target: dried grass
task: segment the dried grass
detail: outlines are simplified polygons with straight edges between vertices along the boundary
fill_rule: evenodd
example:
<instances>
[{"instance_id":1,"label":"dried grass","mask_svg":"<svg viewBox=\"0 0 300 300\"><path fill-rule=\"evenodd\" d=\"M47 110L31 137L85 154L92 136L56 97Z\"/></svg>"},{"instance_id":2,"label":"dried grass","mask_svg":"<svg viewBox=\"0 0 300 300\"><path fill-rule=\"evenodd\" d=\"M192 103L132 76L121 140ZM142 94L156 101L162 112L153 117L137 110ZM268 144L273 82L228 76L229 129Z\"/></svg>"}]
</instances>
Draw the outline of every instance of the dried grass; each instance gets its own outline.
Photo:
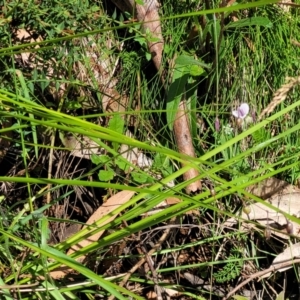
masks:
<instances>
[{"instance_id":1,"label":"dried grass","mask_svg":"<svg viewBox=\"0 0 300 300\"><path fill-rule=\"evenodd\" d=\"M294 78L288 77L287 76L286 83L281 86L275 93L273 98L271 102L261 113L258 118L258 121L262 120L265 115L267 116L273 112L276 107L277 106L285 100L290 90L294 87L300 83L300 76L298 77L292 77Z\"/></svg>"}]
</instances>

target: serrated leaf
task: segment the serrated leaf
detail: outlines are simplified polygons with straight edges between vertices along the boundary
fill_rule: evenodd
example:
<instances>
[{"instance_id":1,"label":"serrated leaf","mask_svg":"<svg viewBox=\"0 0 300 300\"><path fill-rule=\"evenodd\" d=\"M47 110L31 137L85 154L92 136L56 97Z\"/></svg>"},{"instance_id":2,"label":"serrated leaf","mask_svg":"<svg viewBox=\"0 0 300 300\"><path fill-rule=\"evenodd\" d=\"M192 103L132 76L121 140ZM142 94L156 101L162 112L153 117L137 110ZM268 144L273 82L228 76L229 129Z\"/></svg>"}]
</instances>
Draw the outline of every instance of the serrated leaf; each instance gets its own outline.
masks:
<instances>
[{"instance_id":1,"label":"serrated leaf","mask_svg":"<svg viewBox=\"0 0 300 300\"><path fill-rule=\"evenodd\" d=\"M114 171L110 170L100 170L98 176L100 181L109 181L113 179L114 177Z\"/></svg>"},{"instance_id":2,"label":"serrated leaf","mask_svg":"<svg viewBox=\"0 0 300 300\"><path fill-rule=\"evenodd\" d=\"M264 17L253 17L249 18L243 19L233 22L229 23L225 28L225 29L234 28L238 28L252 26L261 26L269 28L272 28L273 24L272 23L268 18Z\"/></svg>"},{"instance_id":3,"label":"serrated leaf","mask_svg":"<svg viewBox=\"0 0 300 300\"><path fill-rule=\"evenodd\" d=\"M161 170L162 173L164 177L166 177L172 174L173 173L173 169L172 166L166 166L168 167L163 167L165 168Z\"/></svg>"}]
</instances>

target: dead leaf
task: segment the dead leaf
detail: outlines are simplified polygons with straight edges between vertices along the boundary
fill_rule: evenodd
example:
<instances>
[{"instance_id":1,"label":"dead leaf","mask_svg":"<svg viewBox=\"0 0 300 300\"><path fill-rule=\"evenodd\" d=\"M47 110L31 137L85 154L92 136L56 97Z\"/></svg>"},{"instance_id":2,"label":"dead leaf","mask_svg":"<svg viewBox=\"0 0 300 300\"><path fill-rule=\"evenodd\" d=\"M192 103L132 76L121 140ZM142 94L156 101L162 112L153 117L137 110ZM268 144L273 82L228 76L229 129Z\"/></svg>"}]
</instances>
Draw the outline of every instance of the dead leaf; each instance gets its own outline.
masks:
<instances>
[{"instance_id":1,"label":"dead leaf","mask_svg":"<svg viewBox=\"0 0 300 300\"><path fill-rule=\"evenodd\" d=\"M134 191L129 191L126 190L119 192L110 198L101 206L96 210L86 223L86 225L91 225L98 221L103 217L108 215L114 210L131 199L135 193ZM68 257L69 256L76 251L81 249L85 247L98 240L103 234L104 230L90 236L86 239L73 246L67 253ZM52 278L56 279L64 277L66 274L71 272L73 270L64 267L64 271L59 270L53 271L50 274ZM102 223L98 223L97 227L103 226L113 221L118 215L114 215ZM82 256L75 259L80 262L84 260L85 256ZM94 230L95 228L90 229Z\"/></svg>"},{"instance_id":2,"label":"dead leaf","mask_svg":"<svg viewBox=\"0 0 300 300\"><path fill-rule=\"evenodd\" d=\"M108 199L103 205L98 208L88 220L85 225L90 225L100 220L103 216L107 216L108 215L114 210L131 199L135 193L134 191L128 191L124 190L124 191L119 192L113 196ZM103 230L91 236L86 240L81 241L81 242L76 245L75 245L69 250L67 254L70 255L76 251L81 249L96 241L101 237L104 232L104 230ZM103 226L113 221L117 216L118 215L114 215L104 222L97 225L97 227Z\"/></svg>"},{"instance_id":3,"label":"dead leaf","mask_svg":"<svg viewBox=\"0 0 300 300\"><path fill-rule=\"evenodd\" d=\"M151 210L146 213L142 214L144 216L152 215L157 213L168 207L172 205L174 205L181 202L182 201L178 198L174 197L169 197L157 205ZM190 210L192 211L188 211L184 214L188 214L200 216L200 214L199 210Z\"/></svg>"},{"instance_id":4,"label":"dead leaf","mask_svg":"<svg viewBox=\"0 0 300 300\"><path fill-rule=\"evenodd\" d=\"M300 257L300 243L295 243L297 244L292 244L287 247L283 252L278 255L277 256L273 261L271 265L271 267L279 264L285 262L290 261L294 258L296 257ZM289 265L291 266L284 267L277 269L277 271L282 272L294 267L293 265ZM270 276L272 272L270 272L260 277L262 279Z\"/></svg>"},{"instance_id":5,"label":"dead leaf","mask_svg":"<svg viewBox=\"0 0 300 300\"><path fill-rule=\"evenodd\" d=\"M146 299L149 300L157 300L157 294L153 291L149 291L146 295Z\"/></svg>"},{"instance_id":6,"label":"dead leaf","mask_svg":"<svg viewBox=\"0 0 300 300\"><path fill-rule=\"evenodd\" d=\"M175 197L169 197L157 205L152 209L146 213L141 215L145 215L146 216L155 214L170 206L178 203L182 201L181 200Z\"/></svg>"},{"instance_id":7,"label":"dead leaf","mask_svg":"<svg viewBox=\"0 0 300 300\"><path fill-rule=\"evenodd\" d=\"M300 192L300 189L298 189L294 186L291 185L286 182L273 177L264 180L254 185L249 186L246 190L254 195L263 199L265 199L269 198L277 193L288 194L286 193Z\"/></svg>"},{"instance_id":8,"label":"dead leaf","mask_svg":"<svg viewBox=\"0 0 300 300\"><path fill-rule=\"evenodd\" d=\"M275 178L270 178L262 182L256 186L249 187L248 191L253 193L253 194L262 198L272 195L272 196L265 201L272 205L285 213L298 216L300 212L299 202L300 194L300 189L285 182L278 180ZM268 207L262 203L254 203L249 205L250 210L249 214L242 212L241 218L247 220L252 220L257 222L264 226L270 226L270 229L274 228L283 232L281 233L273 230L272 233L276 236L287 240L290 237L285 233L292 233L297 236L300 236L300 225L292 220L287 220L284 215ZM231 226L238 223L236 218L231 218L226 221L225 226ZM240 228L246 230L252 226L244 222ZM292 227L292 232L287 232L287 225Z\"/></svg>"}]
</instances>

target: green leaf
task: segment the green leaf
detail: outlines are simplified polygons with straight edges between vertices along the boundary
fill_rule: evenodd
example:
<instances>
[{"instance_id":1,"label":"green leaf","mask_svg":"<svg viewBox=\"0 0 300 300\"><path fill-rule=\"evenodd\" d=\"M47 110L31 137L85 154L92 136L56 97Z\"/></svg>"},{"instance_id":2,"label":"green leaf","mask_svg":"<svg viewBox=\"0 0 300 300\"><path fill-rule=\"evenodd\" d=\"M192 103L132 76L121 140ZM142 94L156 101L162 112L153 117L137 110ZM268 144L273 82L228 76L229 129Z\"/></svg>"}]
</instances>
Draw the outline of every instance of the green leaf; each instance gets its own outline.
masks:
<instances>
[{"instance_id":1,"label":"green leaf","mask_svg":"<svg viewBox=\"0 0 300 300\"><path fill-rule=\"evenodd\" d=\"M123 133L124 125L124 121L120 114L115 114L110 120L108 126L108 128L118 133ZM117 151L119 147L119 143L117 143L113 142L112 144L115 151Z\"/></svg>"},{"instance_id":2,"label":"green leaf","mask_svg":"<svg viewBox=\"0 0 300 300\"><path fill-rule=\"evenodd\" d=\"M184 65L175 65L175 68L171 85L170 85L167 98L167 121L170 131L171 129L172 131L175 118L180 101L185 89L185 86L187 82L189 73L188 67Z\"/></svg>"},{"instance_id":3,"label":"green leaf","mask_svg":"<svg viewBox=\"0 0 300 300\"><path fill-rule=\"evenodd\" d=\"M66 101L65 106L66 109L70 109L73 110L81 108L81 104L77 101Z\"/></svg>"},{"instance_id":4,"label":"green leaf","mask_svg":"<svg viewBox=\"0 0 300 300\"><path fill-rule=\"evenodd\" d=\"M165 154L159 153L157 153L154 158L152 167L155 168L159 168L163 167L166 160L168 160L168 158Z\"/></svg>"},{"instance_id":5,"label":"green leaf","mask_svg":"<svg viewBox=\"0 0 300 300\"><path fill-rule=\"evenodd\" d=\"M43 215L39 221L40 221L41 231L41 245L43 246L47 245L47 241L49 240L50 236L49 223L47 218Z\"/></svg>"},{"instance_id":6,"label":"green leaf","mask_svg":"<svg viewBox=\"0 0 300 300\"><path fill-rule=\"evenodd\" d=\"M202 67L209 68L209 66L198 61L191 56L185 55L180 55L175 62L174 74L173 75L172 82L169 88L167 99L167 120L170 130L172 130L177 110L182 96L185 90L185 87L189 77L189 75L194 76L198 76L204 74L205 72Z\"/></svg>"},{"instance_id":7,"label":"green leaf","mask_svg":"<svg viewBox=\"0 0 300 300\"><path fill-rule=\"evenodd\" d=\"M136 183L140 183L142 184L147 182L148 176L145 175L137 172L131 172L131 175L134 181L138 182Z\"/></svg>"},{"instance_id":8,"label":"green leaf","mask_svg":"<svg viewBox=\"0 0 300 300\"><path fill-rule=\"evenodd\" d=\"M17 75L22 88L23 94L27 99L30 99L30 96L28 88L24 77L22 72L19 70L17 70L16 73ZM36 127L34 124L34 122L31 122L32 126L32 135L34 144L34 148L36 157L37 159L39 157L37 144L38 146L38 141ZM36 119L35 118L34 114L30 114L32 113L29 114L32 119Z\"/></svg>"},{"instance_id":9,"label":"green leaf","mask_svg":"<svg viewBox=\"0 0 300 300\"><path fill-rule=\"evenodd\" d=\"M108 126L108 128L118 133L123 133L124 124L124 120L123 119L120 115L121 114L115 114L110 120Z\"/></svg>"},{"instance_id":10,"label":"green leaf","mask_svg":"<svg viewBox=\"0 0 300 300\"><path fill-rule=\"evenodd\" d=\"M250 18L242 19L235 22L232 22L228 24L225 28L225 29L234 28L238 28L250 26L261 26L269 28L272 28L273 24L272 23L268 18L264 17L252 17Z\"/></svg>"},{"instance_id":11,"label":"green leaf","mask_svg":"<svg viewBox=\"0 0 300 300\"><path fill-rule=\"evenodd\" d=\"M148 52L146 52L145 55L147 61L150 61L152 57L150 53Z\"/></svg>"},{"instance_id":12,"label":"green leaf","mask_svg":"<svg viewBox=\"0 0 300 300\"><path fill-rule=\"evenodd\" d=\"M190 75L193 76L199 76L203 74L205 72L203 68L198 65L192 65L190 68Z\"/></svg>"},{"instance_id":13,"label":"green leaf","mask_svg":"<svg viewBox=\"0 0 300 300\"><path fill-rule=\"evenodd\" d=\"M92 154L91 157L92 164L93 163L97 165L101 164L105 164L107 167L107 165L111 165L111 158L107 155L100 155Z\"/></svg>"},{"instance_id":14,"label":"green leaf","mask_svg":"<svg viewBox=\"0 0 300 300\"><path fill-rule=\"evenodd\" d=\"M115 162L118 167L122 170L126 172L127 170L128 172L129 167L130 167L128 163L126 163L125 159L119 158L119 157L115 159Z\"/></svg>"},{"instance_id":15,"label":"green leaf","mask_svg":"<svg viewBox=\"0 0 300 300\"><path fill-rule=\"evenodd\" d=\"M181 65L185 66L192 65L197 65L206 68L210 68L210 66L201 62L201 61L195 59L191 56L187 55L181 55L175 60L176 65Z\"/></svg>"},{"instance_id":16,"label":"green leaf","mask_svg":"<svg viewBox=\"0 0 300 300\"><path fill-rule=\"evenodd\" d=\"M114 171L110 170L100 170L98 176L100 181L109 181L113 179L114 177Z\"/></svg>"}]
</instances>

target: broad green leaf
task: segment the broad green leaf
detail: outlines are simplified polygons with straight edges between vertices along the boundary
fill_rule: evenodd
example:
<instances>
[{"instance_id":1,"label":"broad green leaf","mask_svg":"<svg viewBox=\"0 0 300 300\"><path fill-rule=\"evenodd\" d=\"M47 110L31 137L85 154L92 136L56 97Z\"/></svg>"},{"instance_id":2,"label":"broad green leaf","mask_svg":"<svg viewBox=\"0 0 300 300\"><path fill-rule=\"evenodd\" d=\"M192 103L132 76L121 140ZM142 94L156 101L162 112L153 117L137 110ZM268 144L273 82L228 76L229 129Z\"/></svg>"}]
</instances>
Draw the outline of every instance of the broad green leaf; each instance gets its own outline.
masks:
<instances>
[{"instance_id":1,"label":"broad green leaf","mask_svg":"<svg viewBox=\"0 0 300 300\"><path fill-rule=\"evenodd\" d=\"M170 130L172 130L179 103L180 103L182 95L185 91L185 87L188 81L189 75L193 76L197 76L201 75L205 73L204 69L201 67L210 67L202 63L190 56L186 55L181 55L176 59L174 72L172 82L169 88L167 99L167 120Z\"/></svg>"},{"instance_id":2,"label":"broad green leaf","mask_svg":"<svg viewBox=\"0 0 300 300\"><path fill-rule=\"evenodd\" d=\"M175 60L176 65L181 65L185 66L192 65L197 65L201 67L208 68L210 68L210 66L201 62L201 61L195 59L191 56L187 55L181 55Z\"/></svg>"},{"instance_id":3,"label":"broad green leaf","mask_svg":"<svg viewBox=\"0 0 300 300\"><path fill-rule=\"evenodd\" d=\"M101 163L102 162L99 155L93 154L92 153L91 158L92 163L96 164L97 165Z\"/></svg>"},{"instance_id":4,"label":"broad green leaf","mask_svg":"<svg viewBox=\"0 0 300 300\"><path fill-rule=\"evenodd\" d=\"M130 166L129 165L124 159L118 157L118 158L115 159L115 162L116 164L121 170L126 171L128 170Z\"/></svg>"},{"instance_id":5,"label":"broad green leaf","mask_svg":"<svg viewBox=\"0 0 300 300\"><path fill-rule=\"evenodd\" d=\"M97 165L101 164L110 165L111 163L111 158L107 155L102 155L92 154L91 157L92 164L93 163Z\"/></svg>"},{"instance_id":6,"label":"broad green leaf","mask_svg":"<svg viewBox=\"0 0 300 300\"><path fill-rule=\"evenodd\" d=\"M177 65L176 63L171 85L170 85L167 98L167 122L170 129L171 131L173 128L173 126L178 107L181 100L183 94L185 90L185 86L187 82L189 74L189 70L188 66L184 65Z\"/></svg>"},{"instance_id":7,"label":"broad green leaf","mask_svg":"<svg viewBox=\"0 0 300 300\"><path fill-rule=\"evenodd\" d=\"M136 181L138 183L146 183L148 178L149 177L145 175L137 172L131 172L131 175L134 181Z\"/></svg>"},{"instance_id":8,"label":"broad green leaf","mask_svg":"<svg viewBox=\"0 0 300 300\"><path fill-rule=\"evenodd\" d=\"M121 133L123 132L124 125L124 121L120 114L115 114L110 120L108 126L108 128L116 132Z\"/></svg>"},{"instance_id":9,"label":"broad green leaf","mask_svg":"<svg viewBox=\"0 0 300 300\"><path fill-rule=\"evenodd\" d=\"M146 51L145 56L148 62L149 61L150 61L152 56L151 55L148 51L147 53Z\"/></svg>"},{"instance_id":10,"label":"broad green leaf","mask_svg":"<svg viewBox=\"0 0 300 300\"><path fill-rule=\"evenodd\" d=\"M254 25L261 26L269 28L272 28L273 24L272 23L268 18L264 17L252 17L250 18L242 19L235 22L232 22L228 24L225 28L225 29L234 28L238 28L250 26L256 26Z\"/></svg>"},{"instance_id":11,"label":"broad green leaf","mask_svg":"<svg viewBox=\"0 0 300 300\"><path fill-rule=\"evenodd\" d=\"M116 132L121 134L123 133L124 125L124 121L120 114L116 114L110 119L109 123L108 128ZM115 151L117 151L119 147L119 143L117 143L113 142L112 144Z\"/></svg>"},{"instance_id":12,"label":"broad green leaf","mask_svg":"<svg viewBox=\"0 0 300 300\"><path fill-rule=\"evenodd\" d=\"M203 68L198 65L192 65L190 68L190 75L193 76L199 76L203 74L205 72Z\"/></svg>"},{"instance_id":13,"label":"broad green leaf","mask_svg":"<svg viewBox=\"0 0 300 300\"><path fill-rule=\"evenodd\" d=\"M113 179L114 177L114 171L110 170L100 170L98 176L100 181L109 181Z\"/></svg>"}]
</instances>

